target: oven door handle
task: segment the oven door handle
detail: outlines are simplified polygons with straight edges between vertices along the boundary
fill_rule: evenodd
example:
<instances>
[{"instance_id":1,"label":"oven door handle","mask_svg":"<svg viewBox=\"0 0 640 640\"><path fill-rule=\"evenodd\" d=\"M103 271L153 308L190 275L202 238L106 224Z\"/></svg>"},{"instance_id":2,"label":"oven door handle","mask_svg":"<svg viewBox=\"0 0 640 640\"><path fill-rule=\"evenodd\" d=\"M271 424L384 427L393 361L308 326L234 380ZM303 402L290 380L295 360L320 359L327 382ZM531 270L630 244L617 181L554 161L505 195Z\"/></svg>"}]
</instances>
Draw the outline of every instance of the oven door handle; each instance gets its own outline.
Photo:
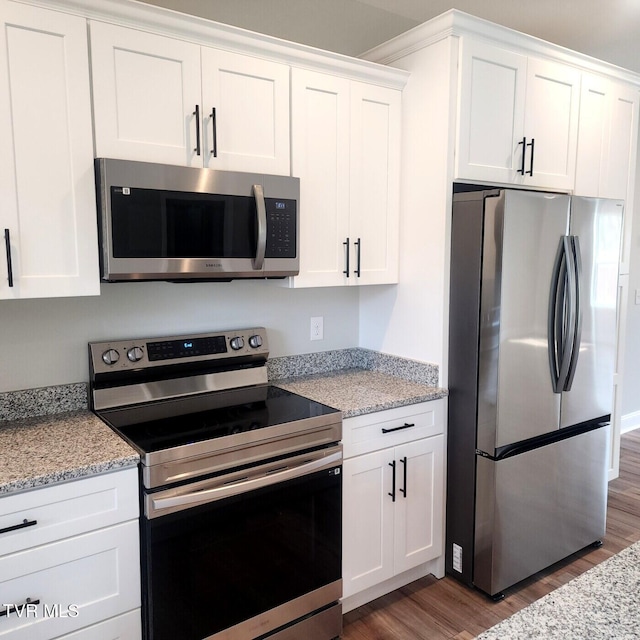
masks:
<instances>
[{"instance_id":1,"label":"oven door handle","mask_svg":"<svg viewBox=\"0 0 640 640\"><path fill-rule=\"evenodd\" d=\"M310 460L308 456L304 463L285 469L266 472L253 478L246 477L235 482L220 484L220 478L216 478L211 482L217 482L216 486L182 494L162 497L162 493L146 496L147 518L153 518L184 509L212 502L260 488L276 484L288 480L304 476L319 471L332 468L342 463L342 448L337 452ZM286 459L281 463L286 465ZM172 489L165 493L173 492Z\"/></svg>"}]
</instances>

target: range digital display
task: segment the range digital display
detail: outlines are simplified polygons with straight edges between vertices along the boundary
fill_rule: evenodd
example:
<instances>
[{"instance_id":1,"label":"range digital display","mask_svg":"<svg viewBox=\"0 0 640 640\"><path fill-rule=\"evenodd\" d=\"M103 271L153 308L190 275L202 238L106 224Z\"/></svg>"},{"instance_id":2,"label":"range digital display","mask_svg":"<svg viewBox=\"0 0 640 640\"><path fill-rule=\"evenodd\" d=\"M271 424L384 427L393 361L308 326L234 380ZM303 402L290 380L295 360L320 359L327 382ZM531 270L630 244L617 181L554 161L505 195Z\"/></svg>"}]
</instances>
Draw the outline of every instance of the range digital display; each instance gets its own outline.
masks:
<instances>
[{"instance_id":1,"label":"range digital display","mask_svg":"<svg viewBox=\"0 0 640 640\"><path fill-rule=\"evenodd\" d=\"M227 349L226 341L224 336L213 336L215 337L198 338L153 342L147 343L147 353L149 361L153 361L182 358L203 355L208 355L226 353Z\"/></svg>"}]
</instances>

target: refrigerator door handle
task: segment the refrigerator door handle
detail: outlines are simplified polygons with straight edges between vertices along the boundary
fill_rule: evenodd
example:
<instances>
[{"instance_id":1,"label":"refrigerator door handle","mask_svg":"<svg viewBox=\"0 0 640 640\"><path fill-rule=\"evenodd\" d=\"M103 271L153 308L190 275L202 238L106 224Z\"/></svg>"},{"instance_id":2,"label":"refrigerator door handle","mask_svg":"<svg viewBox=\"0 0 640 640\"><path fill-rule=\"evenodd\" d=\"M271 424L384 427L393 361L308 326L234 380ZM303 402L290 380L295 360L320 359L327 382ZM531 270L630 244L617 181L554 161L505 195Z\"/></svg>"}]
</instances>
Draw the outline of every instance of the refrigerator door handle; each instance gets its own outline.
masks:
<instances>
[{"instance_id":1,"label":"refrigerator door handle","mask_svg":"<svg viewBox=\"0 0 640 640\"><path fill-rule=\"evenodd\" d=\"M573 324L574 328L570 352L569 362L566 379L562 390L570 392L575 374L580 350L582 326L582 310L581 299L582 265L580 248L578 236L570 236L570 267L574 274L573 278L569 277L569 285L573 286L574 290L572 294L572 298L574 310Z\"/></svg>"},{"instance_id":2,"label":"refrigerator door handle","mask_svg":"<svg viewBox=\"0 0 640 640\"><path fill-rule=\"evenodd\" d=\"M566 274L561 316L556 318L556 325L562 324L562 338L561 342L562 354L559 375L559 393L565 390L568 380L575 342L577 323L577 279L576 260L571 236L563 236L563 242Z\"/></svg>"},{"instance_id":3,"label":"refrigerator door handle","mask_svg":"<svg viewBox=\"0 0 640 640\"><path fill-rule=\"evenodd\" d=\"M562 359L562 347L564 296L566 281L566 255L564 237L562 237L559 243L553 268L548 309L548 347L549 367L553 393L561 393L562 389L560 374Z\"/></svg>"},{"instance_id":4,"label":"refrigerator door handle","mask_svg":"<svg viewBox=\"0 0 640 640\"><path fill-rule=\"evenodd\" d=\"M574 251L573 236L563 236L560 241L554 265L551 285L548 316L548 354L553 393L562 393L571 382L569 378L573 361L573 372L577 356L574 351L576 344L576 334L579 327L578 300L578 268L579 260Z\"/></svg>"}]
</instances>

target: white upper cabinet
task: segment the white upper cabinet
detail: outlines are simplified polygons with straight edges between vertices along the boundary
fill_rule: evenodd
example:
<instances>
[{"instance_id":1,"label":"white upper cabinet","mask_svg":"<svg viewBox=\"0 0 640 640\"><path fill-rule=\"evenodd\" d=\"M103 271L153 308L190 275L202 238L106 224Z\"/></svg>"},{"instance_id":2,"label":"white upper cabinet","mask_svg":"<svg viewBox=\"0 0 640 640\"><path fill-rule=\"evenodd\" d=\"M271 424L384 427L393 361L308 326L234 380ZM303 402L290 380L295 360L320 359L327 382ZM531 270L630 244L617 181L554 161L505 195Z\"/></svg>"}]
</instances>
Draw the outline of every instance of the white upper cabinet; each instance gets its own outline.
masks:
<instances>
[{"instance_id":1,"label":"white upper cabinet","mask_svg":"<svg viewBox=\"0 0 640 640\"><path fill-rule=\"evenodd\" d=\"M96 156L191 166L288 175L290 167L289 134L289 69L287 65L211 48L163 36L92 20L90 24L93 84Z\"/></svg>"},{"instance_id":2,"label":"white upper cabinet","mask_svg":"<svg viewBox=\"0 0 640 640\"><path fill-rule=\"evenodd\" d=\"M578 195L622 199L626 200L630 194L635 173L635 165L638 125L638 93L636 89L601 76L583 73L581 100L575 192Z\"/></svg>"},{"instance_id":3,"label":"white upper cabinet","mask_svg":"<svg viewBox=\"0 0 640 640\"><path fill-rule=\"evenodd\" d=\"M466 38L462 39L458 133L456 156L456 178L568 190L574 187L581 73L571 66L536 58Z\"/></svg>"},{"instance_id":4,"label":"white upper cabinet","mask_svg":"<svg viewBox=\"0 0 640 640\"><path fill-rule=\"evenodd\" d=\"M289 66L243 55L202 47L202 80L203 102L206 110L203 114L203 141L205 166L221 169L288 175L290 170Z\"/></svg>"},{"instance_id":5,"label":"white upper cabinet","mask_svg":"<svg viewBox=\"0 0 640 640\"><path fill-rule=\"evenodd\" d=\"M197 156L195 108L201 105L200 47L190 43L100 22L90 22L93 95L96 151L97 157L109 157L181 165L202 166L202 156Z\"/></svg>"},{"instance_id":6,"label":"white upper cabinet","mask_svg":"<svg viewBox=\"0 0 640 640\"><path fill-rule=\"evenodd\" d=\"M379 284L398 282L400 149L401 127L401 95L399 91L360 82L352 82L351 93L350 235L350 239L355 243L355 261L351 282L355 284Z\"/></svg>"},{"instance_id":7,"label":"white upper cabinet","mask_svg":"<svg viewBox=\"0 0 640 640\"><path fill-rule=\"evenodd\" d=\"M622 255L620 273L628 273L631 237L630 229L633 207L637 149L639 100L638 91L634 88L595 74L584 73L582 87L575 190L576 195L621 199L625 201L625 212Z\"/></svg>"},{"instance_id":8,"label":"white upper cabinet","mask_svg":"<svg viewBox=\"0 0 640 640\"><path fill-rule=\"evenodd\" d=\"M294 68L292 72L292 174L301 179L300 216L300 274L290 282L294 287L375 284L398 282L398 245L401 91L326 74Z\"/></svg>"},{"instance_id":9,"label":"white upper cabinet","mask_svg":"<svg viewBox=\"0 0 640 640\"><path fill-rule=\"evenodd\" d=\"M0 251L0 298L30 298L91 295L99 294L99 277L88 51L84 18L2 0L0 4L2 27L0 34L0 205L0 231L4 234Z\"/></svg>"},{"instance_id":10,"label":"white upper cabinet","mask_svg":"<svg viewBox=\"0 0 640 640\"><path fill-rule=\"evenodd\" d=\"M350 80L325 74L294 68L292 74L292 174L300 179L300 275L293 279L294 286L341 286L346 278L347 240L349 233L349 168Z\"/></svg>"}]
</instances>

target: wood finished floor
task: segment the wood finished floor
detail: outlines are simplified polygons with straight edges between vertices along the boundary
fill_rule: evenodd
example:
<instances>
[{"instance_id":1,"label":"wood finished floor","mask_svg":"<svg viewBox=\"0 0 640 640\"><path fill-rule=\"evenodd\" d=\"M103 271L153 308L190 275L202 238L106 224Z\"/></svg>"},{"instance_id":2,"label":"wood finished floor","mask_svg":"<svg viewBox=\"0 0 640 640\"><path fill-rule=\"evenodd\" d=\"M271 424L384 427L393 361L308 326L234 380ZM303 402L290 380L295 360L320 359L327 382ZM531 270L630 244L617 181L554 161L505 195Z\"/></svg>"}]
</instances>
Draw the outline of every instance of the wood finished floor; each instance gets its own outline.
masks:
<instances>
[{"instance_id":1,"label":"wood finished floor","mask_svg":"<svg viewBox=\"0 0 640 640\"><path fill-rule=\"evenodd\" d=\"M480 633L623 549L640 540L640 429L622 436L619 478L609 483L609 497L607 515L607 532L601 548L584 550L505 591L505 600L495 603L480 593L461 584L447 576L440 580L428 576L344 615L343 640L439 640L443 639L470 640Z\"/></svg>"}]
</instances>

